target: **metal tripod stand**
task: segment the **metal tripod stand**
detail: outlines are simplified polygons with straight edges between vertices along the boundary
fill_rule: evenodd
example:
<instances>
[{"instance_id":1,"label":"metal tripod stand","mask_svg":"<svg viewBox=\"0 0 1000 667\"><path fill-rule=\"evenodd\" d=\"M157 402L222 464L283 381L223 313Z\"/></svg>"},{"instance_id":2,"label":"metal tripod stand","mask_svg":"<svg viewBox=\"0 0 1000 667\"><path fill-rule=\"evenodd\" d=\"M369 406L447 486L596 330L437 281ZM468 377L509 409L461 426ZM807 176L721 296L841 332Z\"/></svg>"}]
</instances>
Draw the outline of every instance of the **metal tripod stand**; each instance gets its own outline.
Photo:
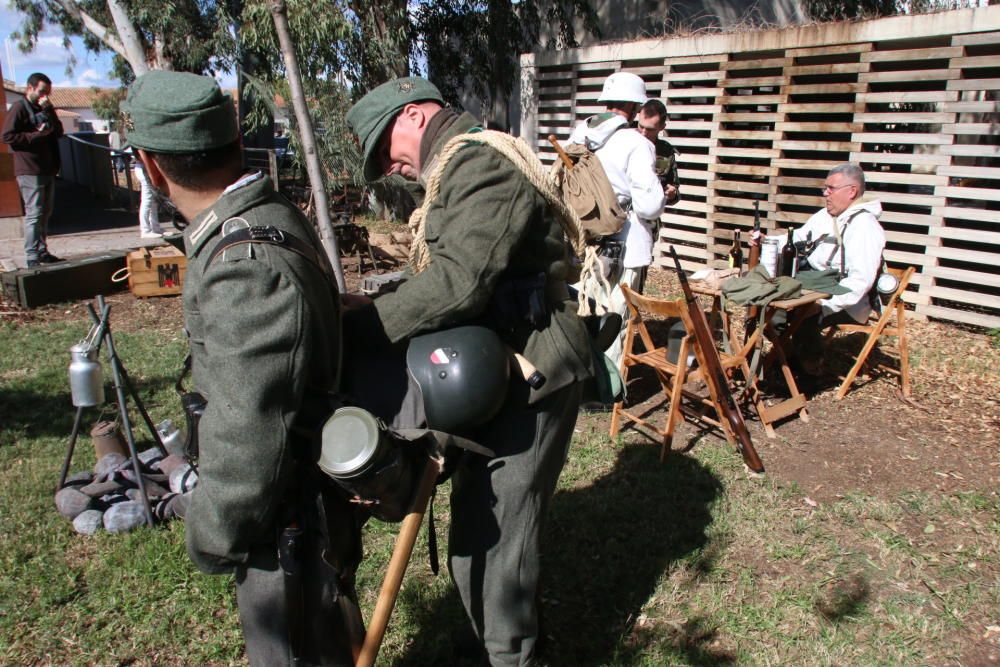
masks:
<instances>
[{"instance_id":1,"label":"metal tripod stand","mask_svg":"<svg viewBox=\"0 0 1000 667\"><path fill-rule=\"evenodd\" d=\"M164 457L168 454L157 431L126 370L116 352L110 326L110 305L106 305L103 295L97 295L97 301L100 317L92 304L88 303L87 307L94 326L92 330L98 350L102 342L106 345L108 359L111 367L119 415L127 443L134 473L144 507L147 525L154 526L154 519L141 470L132 426L128 413L126 397L126 391L130 394L152 437L157 448ZM64 488L86 406L81 406L77 408L68 448L57 489Z\"/></svg>"}]
</instances>

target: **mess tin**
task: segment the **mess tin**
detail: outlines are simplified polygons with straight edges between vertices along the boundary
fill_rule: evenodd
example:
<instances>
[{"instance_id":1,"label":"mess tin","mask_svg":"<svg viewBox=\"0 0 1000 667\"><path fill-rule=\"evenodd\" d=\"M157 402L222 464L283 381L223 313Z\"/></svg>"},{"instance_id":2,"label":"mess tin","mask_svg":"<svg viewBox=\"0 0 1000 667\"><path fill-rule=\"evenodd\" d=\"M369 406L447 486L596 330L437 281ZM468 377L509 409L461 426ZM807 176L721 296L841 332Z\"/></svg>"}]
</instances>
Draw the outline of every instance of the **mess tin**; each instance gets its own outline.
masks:
<instances>
[{"instance_id":1,"label":"mess tin","mask_svg":"<svg viewBox=\"0 0 1000 667\"><path fill-rule=\"evenodd\" d=\"M411 505L426 454L422 448L393 434L380 420L366 410L356 407L344 407L335 411L323 426L321 437L321 451L318 464L322 471L341 487L370 507L373 515L387 522L398 522L404 518Z\"/></svg>"}]
</instances>

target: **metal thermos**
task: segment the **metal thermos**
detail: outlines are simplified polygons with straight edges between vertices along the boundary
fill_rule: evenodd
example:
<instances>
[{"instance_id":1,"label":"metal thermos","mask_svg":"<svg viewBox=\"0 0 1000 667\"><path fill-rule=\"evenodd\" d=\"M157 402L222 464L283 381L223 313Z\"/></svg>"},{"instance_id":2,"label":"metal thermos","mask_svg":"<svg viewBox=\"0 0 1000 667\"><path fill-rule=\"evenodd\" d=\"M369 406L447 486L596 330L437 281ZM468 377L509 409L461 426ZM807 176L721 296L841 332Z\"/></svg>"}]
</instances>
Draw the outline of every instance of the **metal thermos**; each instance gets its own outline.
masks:
<instances>
[{"instance_id":1,"label":"metal thermos","mask_svg":"<svg viewBox=\"0 0 1000 667\"><path fill-rule=\"evenodd\" d=\"M71 356L71 362L69 366L69 375L72 403L76 407L88 407L102 405L105 401L103 375L101 364L97 359L98 349L94 347L87 341L83 341L70 348Z\"/></svg>"}]
</instances>

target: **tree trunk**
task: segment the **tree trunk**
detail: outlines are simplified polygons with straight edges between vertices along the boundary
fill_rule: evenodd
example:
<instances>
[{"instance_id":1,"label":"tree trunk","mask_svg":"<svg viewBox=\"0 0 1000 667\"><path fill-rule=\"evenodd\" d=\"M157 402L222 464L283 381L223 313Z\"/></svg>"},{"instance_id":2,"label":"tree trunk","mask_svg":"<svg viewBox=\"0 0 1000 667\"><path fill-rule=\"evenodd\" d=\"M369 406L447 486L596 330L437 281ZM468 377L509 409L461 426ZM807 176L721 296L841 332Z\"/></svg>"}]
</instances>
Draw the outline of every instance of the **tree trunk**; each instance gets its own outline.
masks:
<instances>
[{"instance_id":1,"label":"tree trunk","mask_svg":"<svg viewBox=\"0 0 1000 667\"><path fill-rule=\"evenodd\" d=\"M108 7L125 52L125 56L137 77L150 69L147 60L145 50L138 32L125 9L118 0L107 0Z\"/></svg>"},{"instance_id":2,"label":"tree trunk","mask_svg":"<svg viewBox=\"0 0 1000 667\"><path fill-rule=\"evenodd\" d=\"M270 9L275 26L290 88L291 100L299 129L308 174L316 208L316 213L321 239L334 270L338 288L342 294L347 293L339 252L338 244L330 218L329 205L324 178L318 155L313 127L302 86L301 78L290 32L284 0L271 0Z\"/></svg>"},{"instance_id":3,"label":"tree trunk","mask_svg":"<svg viewBox=\"0 0 1000 667\"><path fill-rule=\"evenodd\" d=\"M508 101L512 78L512 72L516 70L511 62L509 42L511 38L506 33L508 28L511 9L510 2L506 0L489 0L487 6L489 31L487 37L492 62L490 63L491 81L487 85L489 89L489 104L484 106L483 113L489 127L503 131L509 131L510 127L508 109Z\"/></svg>"}]
</instances>

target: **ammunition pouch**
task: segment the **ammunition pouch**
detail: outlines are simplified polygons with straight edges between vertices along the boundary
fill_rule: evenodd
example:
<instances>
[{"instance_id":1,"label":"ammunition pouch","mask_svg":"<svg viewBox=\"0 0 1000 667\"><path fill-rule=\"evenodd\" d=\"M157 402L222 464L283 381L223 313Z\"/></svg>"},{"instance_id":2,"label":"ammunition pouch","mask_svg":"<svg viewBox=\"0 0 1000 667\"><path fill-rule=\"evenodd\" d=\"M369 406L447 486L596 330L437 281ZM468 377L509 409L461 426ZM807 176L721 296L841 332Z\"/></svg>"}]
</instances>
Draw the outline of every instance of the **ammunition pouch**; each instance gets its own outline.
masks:
<instances>
[{"instance_id":1,"label":"ammunition pouch","mask_svg":"<svg viewBox=\"0 0 1000 667\"><path fill-rule=\"evenodd\" d=\"M516 331L523 329L524 324L537 331L548 327L551 310L551 304L568 298L568 292L563 282L550 285L545 273L541 272L533 276L502 280L495 289L491 302L491 312L501 330Z\"/></svg>"}]
</instances>

